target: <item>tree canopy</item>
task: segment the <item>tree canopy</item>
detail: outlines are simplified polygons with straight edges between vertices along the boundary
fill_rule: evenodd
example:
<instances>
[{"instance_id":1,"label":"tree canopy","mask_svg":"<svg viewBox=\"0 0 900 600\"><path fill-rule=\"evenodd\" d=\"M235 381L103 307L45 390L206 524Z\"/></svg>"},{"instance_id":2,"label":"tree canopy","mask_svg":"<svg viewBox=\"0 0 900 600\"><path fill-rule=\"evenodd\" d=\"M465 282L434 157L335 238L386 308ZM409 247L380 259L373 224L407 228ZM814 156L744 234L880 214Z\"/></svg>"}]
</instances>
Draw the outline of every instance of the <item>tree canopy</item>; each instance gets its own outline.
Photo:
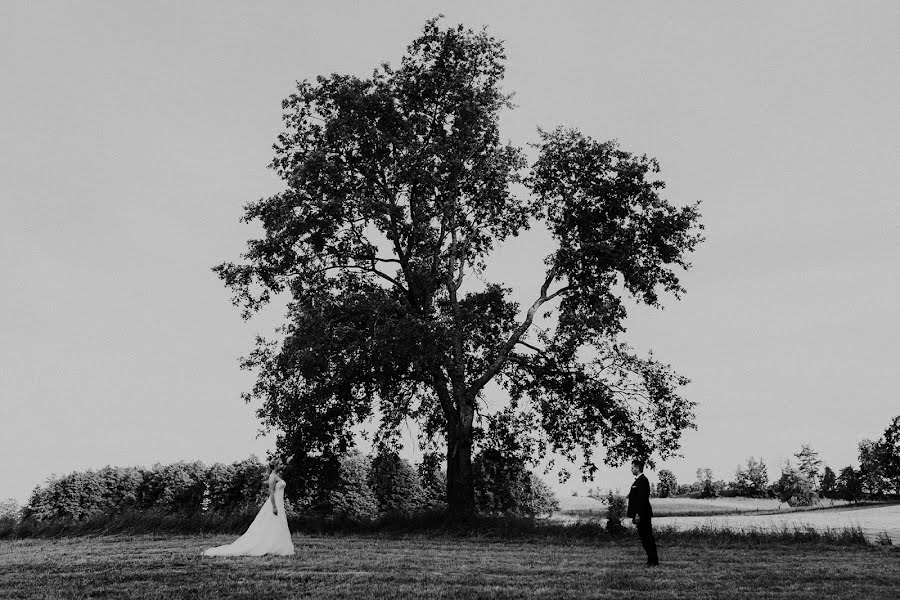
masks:
<instances>
[{"instance_id":1,"label":"tree canopy","mask_svg":"<svg viewBox=\"0 0 900 600\"><path fill-rule=\"evenodd\" d=\"M473 511L472 444L488 435L510 439L504 450L534 459L553 453L580 463L585 478L595 471L595 447L602 446L606 463L676 454L683 429L693 426L693 404L678 392L689 381L650 355L642 357L621 341L628 300L660 307L660 293L682 294L677 271L690 267L686 257L702 240L697 204L677 208L662 198L657 161L563 127L538 133L531 162L523 149L501 141L498 116L511 106L511 95L500 89L506 62L502 43L484 31L441 26L439 18L428 21L396 67L383 63L368 77L335 74L298 82L296 92L283 101L284 130L278 137L271 166L284 182L284 191L245 205L244 222L259 221L265 235L249 241L241 262L214 267L247 319L279 293L291 297L278 339L260 339L241 365L257 372L257 382L245 398L256 403L263 423L278 432L279 450L295 455L294 468L310 469L314 461L332 461L353 446L353 428L375 419L375 442L391 447L407 419L418 423L423 447L444 447L446 454L450 512L463 515ZM488 260L501 243L540 223L548 232L554 246L543 262L540 290L530 305L519 306L504 283L483 281ZM483 401L486 385L494 381L507 391L508 403L492 411Z\"/></svg>"}]
</instances>

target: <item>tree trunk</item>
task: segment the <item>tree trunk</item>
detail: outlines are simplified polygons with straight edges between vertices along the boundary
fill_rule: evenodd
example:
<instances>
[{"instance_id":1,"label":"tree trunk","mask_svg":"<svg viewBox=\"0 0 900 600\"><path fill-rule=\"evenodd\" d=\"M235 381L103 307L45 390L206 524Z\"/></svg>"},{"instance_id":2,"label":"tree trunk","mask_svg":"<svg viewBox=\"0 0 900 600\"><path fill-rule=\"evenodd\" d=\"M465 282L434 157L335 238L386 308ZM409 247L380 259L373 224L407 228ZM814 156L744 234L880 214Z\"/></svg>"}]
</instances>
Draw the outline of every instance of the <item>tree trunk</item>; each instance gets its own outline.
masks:
<instances>
[{"instance_id":1,"label":"tree trunk","mask_svg":"<svg viewBox=\"0 0 900 600\"><path fill-rule=\"evenodd\" d=\"M472 443L471 426L464 426L448 433L447 456L447 497L448 511L447 516L449 525L462 525L475 514L474 487L472 460Z\"/></svg>"}]
</instances>

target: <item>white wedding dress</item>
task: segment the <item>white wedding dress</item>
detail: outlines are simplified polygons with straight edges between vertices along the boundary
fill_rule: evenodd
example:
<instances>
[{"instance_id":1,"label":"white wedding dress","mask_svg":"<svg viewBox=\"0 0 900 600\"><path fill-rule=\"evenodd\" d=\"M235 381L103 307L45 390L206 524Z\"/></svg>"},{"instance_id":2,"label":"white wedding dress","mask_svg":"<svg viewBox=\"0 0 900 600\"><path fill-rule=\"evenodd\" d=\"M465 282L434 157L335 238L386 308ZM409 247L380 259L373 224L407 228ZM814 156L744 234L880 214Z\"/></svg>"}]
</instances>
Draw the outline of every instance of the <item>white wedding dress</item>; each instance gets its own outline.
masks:
<instances>
[{"instance_id":1,"label":"white wedding dress","mask_svg":"<svg viewBox=\"0 0 900 600\"><path fill-rule=\"evenodd\" d=\"M274 514L270 499L268 498L245 533L232 543L208 549L202 553L206 556L259 556L267 554L282 555L291 555L295 553L284 507L284 495L285 481L279 478L276 483L274 493L275 501L278 511L278 516Z\"/></svg>"}]
</instances>

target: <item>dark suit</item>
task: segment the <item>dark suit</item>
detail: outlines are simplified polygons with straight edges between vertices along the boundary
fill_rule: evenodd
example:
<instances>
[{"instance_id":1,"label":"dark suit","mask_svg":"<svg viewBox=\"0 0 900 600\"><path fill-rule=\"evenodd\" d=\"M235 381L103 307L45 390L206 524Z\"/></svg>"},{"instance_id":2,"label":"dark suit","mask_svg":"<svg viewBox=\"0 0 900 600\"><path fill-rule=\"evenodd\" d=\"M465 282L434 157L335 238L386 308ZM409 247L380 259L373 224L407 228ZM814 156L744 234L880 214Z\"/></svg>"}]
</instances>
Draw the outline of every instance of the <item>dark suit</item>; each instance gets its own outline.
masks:
<instances>
[{"instance_id":1,"label":"dark suit","mask_svg":"<svg viewBox=\"0 0 900 600\"><path fill-rule=\"evenodd\" d=\"M650 503L650 484L646 477L641 473L632 485L628 497L627 515L629 518L640 517L637 527L640 538L648 557L647 564L654 565L659 564L655 540L652 531L652 520L653 512Z\"/></svg>"}]
</instances>

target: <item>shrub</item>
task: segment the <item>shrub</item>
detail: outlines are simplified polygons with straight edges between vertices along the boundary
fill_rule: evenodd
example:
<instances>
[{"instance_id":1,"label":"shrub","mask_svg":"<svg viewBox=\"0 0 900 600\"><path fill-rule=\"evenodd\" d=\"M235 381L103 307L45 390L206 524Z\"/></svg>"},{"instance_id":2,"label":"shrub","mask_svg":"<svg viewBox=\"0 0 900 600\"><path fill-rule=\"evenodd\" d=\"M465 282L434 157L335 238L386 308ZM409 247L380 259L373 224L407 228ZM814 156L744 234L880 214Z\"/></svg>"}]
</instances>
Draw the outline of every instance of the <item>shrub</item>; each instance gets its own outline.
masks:
<instances>
[{"instance_id":1,"label":"shrub","mask_svg":"<svg viewBox=\"0 0 900 600\"><path fill-rule=\"evenodd\" d=\"M606 528L609 533L615 535L623 532L625 528L623 524L623 520L626 516L627 508L627 499L623 496L610 490L605 499L607 506L607 517Z\"/></svg>"},{"instance_id":2,"label":"shrub","mask_svg":"<svg viewBox=\"0 0 900 600\"><path fill-rule=\"evenodd\" d=\"M423 504L423 491L417 473L406 460L401 458L395 451L381 451L372 458L368 474L368 481L376 500L379 513L388 514L410 515L420 510Z\"/></svg>"},{"instance_id":3,"label":"shrub","mask_svg":"<svg viewBox=\"0 0 900 600\"><path fill-rule=\"evenodd\" d=\"M191 463L183 462L177 462L169 465L155 464L151 470L145 472L143 480L138 489L138 506L143 509L157 508L170 513L180 512L191 513L199 511L206 487L207 471L202 463L196 461Z\"/></svg>"},{"instance_id":4,"label":"shrub","mask_svg":"<svg viewBox=\"0 0 900 600\"><path fill-rule=\"evenodd\" d=\"M23 509L16 500L11 498L4 501L0 502L0 528L8 528L16 526L21 521Z\"/></svg>"},{"instance_id":5,"label":"shrub","mask_svg":"<svg viewBox=\"0 0 900 600\"><path fill-rule=\"evenodd\" d=\"M337 476L330 489L324 491L320 506L326 513L332 516L353 521L365 521L375 519L378 512L377 501L368 481L369 460L357 452L340 457Z\"/></svg>"},{"instance_id":6,"label":"shrub","mask_svg":"<svg viewBox=\"0 0 900 600\"><path fill-rule=\"evenodd\" d=\"M549 516L560 509L559 501L555 493L545 481L539 477L532 474L531 479L531 490L530 497L528 501L529 507L525 512L530 515L538 517L543 516Z\"/></svg>"},{"instance_id":7,"label":"shrub","mask_svg":"<svg viewBox=\"0 0 900 600\"><path fill-rule=\"evenodd\" d=\"M417 466L417 472L422 490L422 506L424 510L437 511L442 511L446 509L446 493L447 489L446 474L442 469L442 460L440 455L433 453L424 454L422 461Z\"/></svg>"},{"instance_id":8,"label":"shrub","mask_svg":"<svg viewBox=\"0 0 900 600\"><path fill-rule=\"evenodd\" d=\"M531 517L552 512L558 509L558 500L550 488L529 470L523 460L513 454L496 449L489 448L481 451L473 461L473 473L475 481L475 500L477 509L484 514L501 514Z\"/></svg>"}]
</instances>

